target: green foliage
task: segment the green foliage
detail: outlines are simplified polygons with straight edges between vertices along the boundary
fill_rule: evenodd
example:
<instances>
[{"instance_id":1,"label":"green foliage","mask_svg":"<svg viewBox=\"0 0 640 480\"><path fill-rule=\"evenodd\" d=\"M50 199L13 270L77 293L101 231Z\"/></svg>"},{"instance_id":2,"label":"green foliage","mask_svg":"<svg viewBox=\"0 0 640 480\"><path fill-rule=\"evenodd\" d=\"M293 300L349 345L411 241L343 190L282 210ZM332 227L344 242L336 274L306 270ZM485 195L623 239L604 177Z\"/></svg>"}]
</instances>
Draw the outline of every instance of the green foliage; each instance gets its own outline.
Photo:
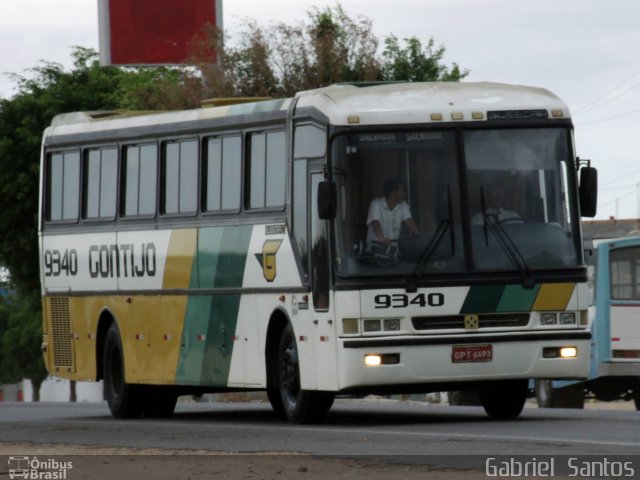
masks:
<instances>
[{"instance_id":1,"label":"green foliage","mask_svg":"<svg viewBox=\"0 0 640 480\"><path fill-rule=\"evenodd\" d=\"M445 51L443 45L435 49L433 38L429 39L424 47L421 41L415 37L406 40L402 47L395 36L384 39L385 48L381 55L377 54L379 41L373 33L371 20L365 17L351 18L339 4L334 7L314 8L309 11L307 21L292 25L276 23L266 27L259 26L255 21L248 20L238 42L234 45L214 28L209 28L196 48L190 61L198 67L203 83L203 94L208 97L249 97L254 96L289 97L298 92L344 82L399 81L460 81L469 71L463 71L454 63L450 68L442 63ZM212 50L217 52L218 62L214 65L209 62Z\"/></svg>"},{"instance_id":2,"label":"green foliage","mask_svg":"<svg viewBox=\"0 0 640 480\"><path fill-rule=\"evenodd\" d=\"M426 81L459 81L468 74L468 70L462 71L455 62L450 69L441 63L445 50L443 46L435 48L433 38L429 39L424 49L421 41L416 36L404 40L406 46L402 47L395 36L391 35L385 39L385 48L383 52L384 61L382 71L383 80L390 81L409 81L413 82Z\"/></svg>"},{"instance_id":3,"label":"green foliage","mask_svg":"<svg viewBox=\"0 0 640 480\"><path fill-rule=\"evenodd\" d=\"M31 379L34 386L39 386L47 375L40 351L40 347L42 340L41 329L42 317L40 311L40 304L31 297L11 294L5 297L0 297L0 383L15 383L25 378Z\"/></svg>"},{"instance_id":4,"label":"green foliage","mask_svg":"<svg viewBox=\"0 0 640 480\"><path fill-rule=\"evenodd\" d=\"M169 70L101 68L95 51L77 47L73 50L74 68L67 73L59 64L45 62L32 70L29 77L15 76L19 91L12 99L0 99L0 264L10 270L12 287L17 291L15 295L3 300L0 306L0 363L3 381L30 378L35 386L39 385L45 372L40 347L42 335L41 328L38 239L39 158L43 131L49 126L54 116L62 112L104 110L132 107L160 106L164 90L179 92L173 85L182 74Z\"/></svg>"}]
</instances>

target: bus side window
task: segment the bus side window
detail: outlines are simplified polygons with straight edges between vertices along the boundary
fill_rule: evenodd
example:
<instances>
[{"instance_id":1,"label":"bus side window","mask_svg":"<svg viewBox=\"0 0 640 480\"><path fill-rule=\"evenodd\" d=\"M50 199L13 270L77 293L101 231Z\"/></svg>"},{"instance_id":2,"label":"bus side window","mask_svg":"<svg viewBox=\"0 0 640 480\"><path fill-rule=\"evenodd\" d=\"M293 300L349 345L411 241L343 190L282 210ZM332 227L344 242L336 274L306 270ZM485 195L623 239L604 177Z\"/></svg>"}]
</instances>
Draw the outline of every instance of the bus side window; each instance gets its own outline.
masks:
<instances>
[{"instance_id":1,"label":"bus side window","mask_svg":"<svg viewBox=\"0 0 640 480\"><path fill-rule=\"evenodd\" d=\"M47 164L47 198L46 196L47 212L46 217L47 221L73 221L78 219L80 190L80 154L76 151L70 152L63 152L50 155Z\"/></svg>"},{"instance_id":2,"label":"bus side window","mask_svg":"<svg viewBox=\"0 0 640 480\"><path fill-rule=\"evenodd\" d=\"M118 161L117 148L113 147L107 148L88 149L84 162L84 189L83 218L94 220L114 219L116 212L117 188L117 165Z\"/></svg>"},{"instance_id":3,"label":"bus side window","mask_svg":"<svg viewBox=\"0 0 640 480\"><path fill-rule=\"evenodd\" d=\"M183 141L166 142L163 161L163 189L162 214L192 214L196 212L198 204L197 198L198 184L198 144L196 140L187 140Z\"/></svg>"},{"instance_id":4,"label":"bus side window","mask_svg":"<svg viewBox=\"0 0 640 480\"><path fill-rule=\"evenodd\" d=\"M157 168L157 147L155 144L125 147L122 170L122 181L123 203L121 214L127 217L132 216L150 216L156 214Z\"/></svg>"},{"instance_id":5,"label":"bus side window","mask_svg":"<svg viewBox=\"0 0 640 480\"><path fill-rule=\"evenodd\" d=\"M246 180L249 186L248 208L252 209L263 208L284 208L285 200L286 160L285 135L283 131L269 132L257 133L250 135L249 167L247 169L247 176Z\"/></svg>"},{"instance_id":6,"label":"bus side window","mask_svg":"<svg viewBox=\"0 0 640 480\"><path fill-rule=\"evenodd\" d=\"M238 211L240 207L241 165L241 137L237 135L220 137L211 137L206 139L206 160L203 164L204 171L203 178L206 182L203 188L205 194L204 207L206 212L227 211Z\"/></svg>"}]
</instances>

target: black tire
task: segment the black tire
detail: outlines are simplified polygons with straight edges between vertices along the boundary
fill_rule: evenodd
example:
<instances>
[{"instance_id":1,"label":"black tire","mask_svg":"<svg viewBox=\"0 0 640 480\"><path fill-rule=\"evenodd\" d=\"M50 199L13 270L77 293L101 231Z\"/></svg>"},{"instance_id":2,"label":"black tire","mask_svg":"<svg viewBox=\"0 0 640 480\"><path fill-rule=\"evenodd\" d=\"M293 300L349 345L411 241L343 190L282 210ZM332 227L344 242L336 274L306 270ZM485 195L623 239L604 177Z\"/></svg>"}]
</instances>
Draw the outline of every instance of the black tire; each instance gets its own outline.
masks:
<instances>
[{"instance_id":1,"label":"black tire","mask_svg":"<svg viewBox=\"0 0 640 480\"><path fill-rule=\"evenodd\" d=\"M267 396L272 408L278 417L287 419L279 388L274 388L268 387L266 391ZM277 384L277 379L273 381Z\"/></svg>"},{"instance_id":2,"label":"black tire","mask_svg":"<svg viewBox=\"0 0 640 480\"><path fill-rule=\"evenodd\" d=\"M277 385L284 413L289 420L294 423L316 423L322 421L331 407L335 397L335 392L314 391L302 390L300 384L299 360L296 340L292 326L288 324L281 333L277 354L278 362L278 370Z\"/></svg>"},{"instance_id":3,"label":"black tire","mask_svg":"<svg viewBox=\"0 0 640 480\"><path fill-rule=\"evenodd\" d=\"M554 389L552 381L544 379L535 380L535 386L537 403L539 408L567 408L584 409L584 391L579 385L567 387L560 389Z\"/></svg>"},{"instance_id":4,"label":"black tire","mask_svg":"<svg viewBox=\"0 0 640 480\"><path fill-rule=\"evenodd\" d=\"M171 387L159 386L141 386L143 401L143 413L146 418L167 418L173 415L177 401L178 396Z\"/></svg>"},{"instance_id":5,"label":"black tire","mask_svg":"<svg viewBox=\"0 0 640 480\"><path fill-rule=\"evenodd\" d=\"M638 380L635 385L633 389L633 398L635 405L636 410L640 411L640 378L638 378Z\"/></svg>"},{"instance_id":6,"label":"black tire","mask_svg":"<svg viewBox=\"0 0 640 480\"><path fill-rule=\"evenodd\" d=\"M482 405L486 412L491 418L498 419L510 419L518 417L522 411L527 398L528 388L528 380L512 380L510 381L503 381L489 382L481 386L479 392Z\"/></svg>"},{"instance_id":7,"label":"black tire","mask_svg":"<svg viewBox=\"0 0 640 480\"><path fill-rule=\"evenodd\" d=\"M115 418L137 418L141 416L143 412L144 401L142 387L137 385L133 385L125 383L123 349L119 331L115 323L110 326L105 339L103 359L104 373L104 392L110 411Z\"/></svg>"}]
</instances>

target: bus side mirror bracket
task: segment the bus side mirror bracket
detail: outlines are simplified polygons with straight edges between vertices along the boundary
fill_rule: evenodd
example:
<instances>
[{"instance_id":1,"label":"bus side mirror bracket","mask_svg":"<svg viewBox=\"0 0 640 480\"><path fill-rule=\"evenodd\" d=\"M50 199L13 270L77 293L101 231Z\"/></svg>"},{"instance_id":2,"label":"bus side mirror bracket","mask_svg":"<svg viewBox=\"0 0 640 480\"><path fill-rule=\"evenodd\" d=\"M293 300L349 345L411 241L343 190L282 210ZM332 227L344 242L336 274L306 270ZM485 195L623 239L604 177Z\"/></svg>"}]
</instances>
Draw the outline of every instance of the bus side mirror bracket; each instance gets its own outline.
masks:
<instances>
[{"instance_id":1,"label":"bus side mirror bracket","mask_svg":"<svg viewBox=\"0 0 640 480\"><path fill-rule=\"evenodd\" d=\"M581 215L583 217L593 217L596 215L597 207L597 171L594 167L586 166L580 169L579 199Z\"/></svg>"},{"instance_id":2,"label":"bus side mirror bracket","mask_svg":"<svg viewBox=\"0 0 640 480\"><path fill-rule=\"evenodd\" d=\"M325 220L331 220L336 217L337 209L337 192L335 183L331 181L324 181L319 183L317 199L318 213L319 218Z\"/></svg>"}]
</instances>

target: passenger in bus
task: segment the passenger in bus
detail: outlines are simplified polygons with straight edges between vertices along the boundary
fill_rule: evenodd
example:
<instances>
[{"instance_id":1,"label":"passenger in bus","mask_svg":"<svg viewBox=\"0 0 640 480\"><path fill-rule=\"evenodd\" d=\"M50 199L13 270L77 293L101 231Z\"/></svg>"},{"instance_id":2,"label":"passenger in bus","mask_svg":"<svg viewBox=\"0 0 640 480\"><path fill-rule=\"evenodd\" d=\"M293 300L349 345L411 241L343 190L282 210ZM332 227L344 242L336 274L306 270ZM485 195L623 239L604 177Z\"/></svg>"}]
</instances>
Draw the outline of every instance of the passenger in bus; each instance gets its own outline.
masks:
<instances>
[{"instance_id":1,"label":"passenger in bus","mask_svg":"<svg viewBox=\"0 0 640 480\"><path fill-rule=\"evenodd\" d=\"M525 221L516 211L507 208L513 201L513 194L508 186L501 182L493 184L488 188L484 189L485 212L481 211L474 215L471 221L471 225L483 225L485 220L485 215L494 217L498 222L503 223L507 222L512 223L520 223Z\"/></svg>"},{"instance_id":2,"label":"passenger in bus","mask_svg":"<svg viewBox=\"0 0 640 480\"><path fill-rule=\"evenodd\" d=\"M389 245L399 239L403 223L407 227L410 233L414 234L418 234L419 230L413 218L406 200L406 187L404 181L397 177L390 177L385 180L383 187L384 197L377 198L372 201L369 208L367 220L367 244L369 248L374 241L385 245Z\"/></svg>"}]
</instances>

